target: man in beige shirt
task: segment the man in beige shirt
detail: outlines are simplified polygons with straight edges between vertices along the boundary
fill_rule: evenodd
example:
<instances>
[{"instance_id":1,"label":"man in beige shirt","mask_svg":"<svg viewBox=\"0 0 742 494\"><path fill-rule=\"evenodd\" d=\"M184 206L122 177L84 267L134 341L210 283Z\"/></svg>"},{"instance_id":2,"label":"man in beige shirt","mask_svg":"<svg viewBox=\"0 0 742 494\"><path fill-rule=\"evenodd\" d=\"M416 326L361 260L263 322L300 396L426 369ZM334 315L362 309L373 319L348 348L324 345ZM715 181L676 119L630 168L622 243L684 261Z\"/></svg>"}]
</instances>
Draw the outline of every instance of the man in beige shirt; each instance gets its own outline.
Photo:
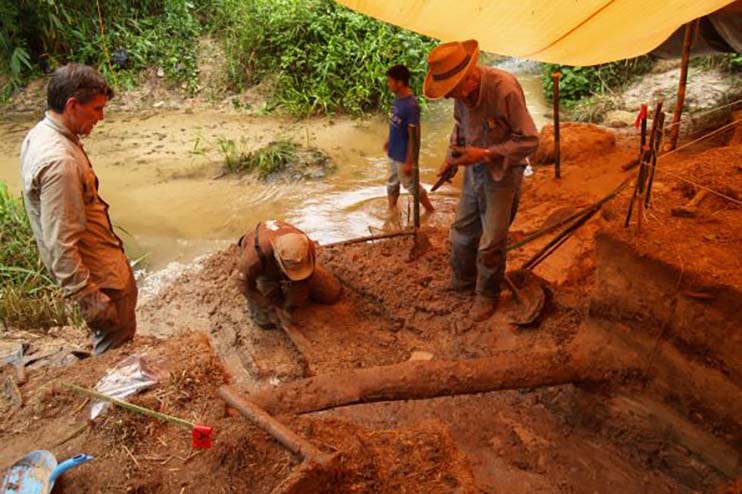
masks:
<instances>
[{"instance_id":1,"label":"man in beige shirt","mask_svg":"<svg viewBox=\"0 0 742 494\"><path fill-rule=\"evenodd\" d=\"M491 316L496 307L506 267L506 246L508 230L517 210L523 174L527 157L538 148L538 132L527 107L521 86L513 75L499 69L478 65L478 43L474 40L445 43L433 49L428 57L429 71L424 84L424 93L430 100L444 97L454 99L454 113L455 125L448 156L438 175L443 175L450 167L461 166L465 167L461 201L450 234L452 252L450 263L454 274L450 289L457 291L475 291L476 296L471 315L474 320L481 321ZM456 142L457 133L463 142Z\"/></svg>"},{"instance_id":2,"label":"man in beige shirt","mask_svg":"<svg viewBox=\"0 0 742 494\"><path fill-rule=\"evenodd\" d=\"M92 333L94 354L99 354L123 344L134 336L136 329L135 311L137 296L137 287L121 240L114 232L108 213L108 204L98 195L98 180L79 137L88 136L103 116L104 106L115 95L102 76L90 66L70 64L58 69L52 76L47 89L48 110L44 119L28 133L21 147L21 168L24 202L42 260L69 298L77 301L82 314Z\"/></svg>"}]
</instances>

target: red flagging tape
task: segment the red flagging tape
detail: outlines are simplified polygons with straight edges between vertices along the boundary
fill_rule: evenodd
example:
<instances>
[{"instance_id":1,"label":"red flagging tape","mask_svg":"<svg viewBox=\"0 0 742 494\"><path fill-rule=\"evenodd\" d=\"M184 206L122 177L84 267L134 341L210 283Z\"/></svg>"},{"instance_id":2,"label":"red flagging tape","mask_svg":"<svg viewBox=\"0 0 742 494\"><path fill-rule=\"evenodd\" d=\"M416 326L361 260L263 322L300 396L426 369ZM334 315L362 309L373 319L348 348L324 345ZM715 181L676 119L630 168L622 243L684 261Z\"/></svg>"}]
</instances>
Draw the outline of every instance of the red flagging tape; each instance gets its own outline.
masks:
<instances>
[{"instance_id":1,"label":"red flagging tape","mask_svg":"<svg viewBox=\"0 0 742 494\"><path fill-rule=\"evenodd\" d=\"M634 124L635 128L639 128L642 120L646 120L647 118L648 113L648 109L646 104L642 104L641 109L636 119Z\"/></svg>"},{"instance_id":2,"label":"red flagging tape","mask_svg":"<svg viewBox=\"0 0 742 494\"><path fill-rule=\"evenodd\" d=\"M193 427L192 432L192 448L197 449L207 449L211 448L212 444L212 440L213 428L208 426L195 424Z\"/></svg>"}]
</instances>

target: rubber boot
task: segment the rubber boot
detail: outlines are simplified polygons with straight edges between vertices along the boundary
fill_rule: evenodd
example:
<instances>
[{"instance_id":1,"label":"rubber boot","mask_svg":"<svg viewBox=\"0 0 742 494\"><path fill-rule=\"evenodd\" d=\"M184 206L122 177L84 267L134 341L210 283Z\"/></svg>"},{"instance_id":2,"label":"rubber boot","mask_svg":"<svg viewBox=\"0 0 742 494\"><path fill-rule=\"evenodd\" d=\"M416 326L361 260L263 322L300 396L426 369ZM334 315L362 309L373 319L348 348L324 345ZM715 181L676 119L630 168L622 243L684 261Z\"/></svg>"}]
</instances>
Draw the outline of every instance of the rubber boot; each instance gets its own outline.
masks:
<instances>
[{"instance_id":1,"label":"rubber boot","mask_svg":"<svg viewBox=\"0 0 742 494\"><path fill-rule=\"evenodd\" d=\"M477 295L470 311L470 316L473 321L480 322L487 320L494 314L498 303L498 298L493 298Z\"/></svg>"}]
</instances>

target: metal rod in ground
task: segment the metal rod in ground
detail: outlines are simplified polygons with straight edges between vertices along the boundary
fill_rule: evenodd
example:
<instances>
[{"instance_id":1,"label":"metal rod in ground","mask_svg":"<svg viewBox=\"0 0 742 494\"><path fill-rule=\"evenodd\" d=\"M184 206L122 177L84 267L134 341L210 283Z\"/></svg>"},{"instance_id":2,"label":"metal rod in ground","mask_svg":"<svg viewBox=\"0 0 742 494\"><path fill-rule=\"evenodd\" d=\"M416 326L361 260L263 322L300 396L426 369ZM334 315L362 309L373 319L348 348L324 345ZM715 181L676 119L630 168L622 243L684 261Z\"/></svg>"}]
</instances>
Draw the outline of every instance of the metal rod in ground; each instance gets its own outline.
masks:
<instances>
[{"instance_id":1,"label":"metal rod in ground","mask_svg":"<svg viewBox=\"0 0 742 494\"><path fill-rule=\"evenodd\" d=\"M585 212L597 207L598 209L607 202L611 200L625 189L631 181L631 178L627 178L622 182L612 191L602 198L558 222L550 226L537 231L529 235L518 241L506 246L506 251L515 250L552 232L582 216Z\"/></svg>"},{"instance_id":2,"label":"metal rod in ground","mask_svg":"<svg viewBox=\"0 0 742 494\"><path fill-rule=\"evenodd\" d=\"M673 115L668 142L664 151L672 150L676 147L679 134L680 124L685 97L689 62L690 54L693 42L693 32L699 24L697 19L686 24L683 42L681 66L676 105Z\"/></svg>"},{"instance_id":3,"label":"metal rod in ground","mask_svg":"<svg viewBox=\"0 0 742 494\"><path fill-rule=\"evenodd\" d=\"M420 228L420 190L419 167L420 135L419 128L415 125L409 125L408 129L409 145L412 146L411 151L411 155L413 167L413 173L412 177L413 187L413 223L416 230Z\"/></svg>"},{"instance_id":4,"label":"metal rod in ground","mask_svg":"<svg viewBox=\"0 0 742 494\"><path fill-rule=\"evenodd\" d=\"M652 188L657 164L657 160L661 145L666 114L662 111L658 117L658 129L659 134L656 140L653 152L652 153L651 165L649 168L649 175L645 199L645 207L649 209Z\"/></svg>"},{"instance_id":5,"label":"metal rod in ground","mask_svg":"<svg viewBox=\"0 0 742 494\"><path fill-rule=\"evenodd\" d=\"M324 248L334 247L359 243L363 243L371 241L393 238L403 236L415 236L415 230L403 230L405 231L400 231L374 235L365 236L334 242L322 245Z\"/></svg>"},{"instance_id":6,"label":"metal rod in ground","mask_svg":"<svg viewBox=\"0 0 742 494\"><path fill-rule=\"evenodd\" d=\"M522 265L522 268L532 270L561 246L577 229L583 225L599 211L601 207L593 207L592 209L585 211L583 215L559 233L535 254Z\"/></svg>"},{"instance_id":7,"label":"metal rod in ground","mask_svg":"<svg viewBox=\"0 0 742 494\"><path fill-rule=\"evenodd\" d=\"M559 71L552 73L551 77L553 82L553 97L554 131L554 146L555 168L555 179L561 179L560 161L560 133L559 94L559 82L561 75Z\"/></svg>"},{"instance_id":8,"label":"metal rod in ground","mask_svg":"<svg viewBox=\"0 0 742 494\"><path fill-rule=\"evenodd\" d=\"M290 451L304 459L324 464L330 459L331 455L324 453L308 441L296 434L257 405L244 398L230 386L221 386L218 391L219 396L230 406L237 410L257 426L269 434Z\"/></svg>"},{"instance_id":9,"label":"metal rod in ground","mask_svg":"<svg viewBox=\"0 0 742 494\"><path fill-rule=\"evenodd\" d=\"M186 420L176 417L164 414L132 403L114 398L99 392L78 386L74 384L65 383L64 386L74 391L100 400L105 401L130 411L155 418L172 424L191 429L196 425Z\"/></svg>"}]
</instances>

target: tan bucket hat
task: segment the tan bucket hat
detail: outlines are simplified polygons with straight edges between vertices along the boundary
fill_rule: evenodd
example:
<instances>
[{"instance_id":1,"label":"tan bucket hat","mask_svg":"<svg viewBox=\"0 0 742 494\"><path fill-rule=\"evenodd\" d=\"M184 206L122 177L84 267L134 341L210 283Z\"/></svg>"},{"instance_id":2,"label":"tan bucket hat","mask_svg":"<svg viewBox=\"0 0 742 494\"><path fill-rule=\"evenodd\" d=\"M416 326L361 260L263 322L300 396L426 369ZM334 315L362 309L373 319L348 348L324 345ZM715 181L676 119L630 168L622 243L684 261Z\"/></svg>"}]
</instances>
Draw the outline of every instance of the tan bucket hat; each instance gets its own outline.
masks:
<instances>
[{"instance_id":1,"label":"tan bucket hat","mask_svg":"<svg viewBox=\"0 0 742 494\"><path fill-rule=\"evenodd\" d=\"M300 281L308 278L313 274L315 262L314 249L309 239L306 235L299 233L289 233L279 236L271 240L275 258L279 266L285 275L292 281Z\"/></svg>"},{"instance_id":2,"label":"tan bucket hat","mask_svg":"<svg viewBox=\"0 0 742 494\"><path fill-rule=\"evenodd\" d=\"M441 44L431 50L427 60L429 68L423 87L424 95L430 99L439 99L451 92L466 74L470 68L477 63L479 53L478 40L467 40L462 42L456 41Z\"/></svg>"}]
</instances>

